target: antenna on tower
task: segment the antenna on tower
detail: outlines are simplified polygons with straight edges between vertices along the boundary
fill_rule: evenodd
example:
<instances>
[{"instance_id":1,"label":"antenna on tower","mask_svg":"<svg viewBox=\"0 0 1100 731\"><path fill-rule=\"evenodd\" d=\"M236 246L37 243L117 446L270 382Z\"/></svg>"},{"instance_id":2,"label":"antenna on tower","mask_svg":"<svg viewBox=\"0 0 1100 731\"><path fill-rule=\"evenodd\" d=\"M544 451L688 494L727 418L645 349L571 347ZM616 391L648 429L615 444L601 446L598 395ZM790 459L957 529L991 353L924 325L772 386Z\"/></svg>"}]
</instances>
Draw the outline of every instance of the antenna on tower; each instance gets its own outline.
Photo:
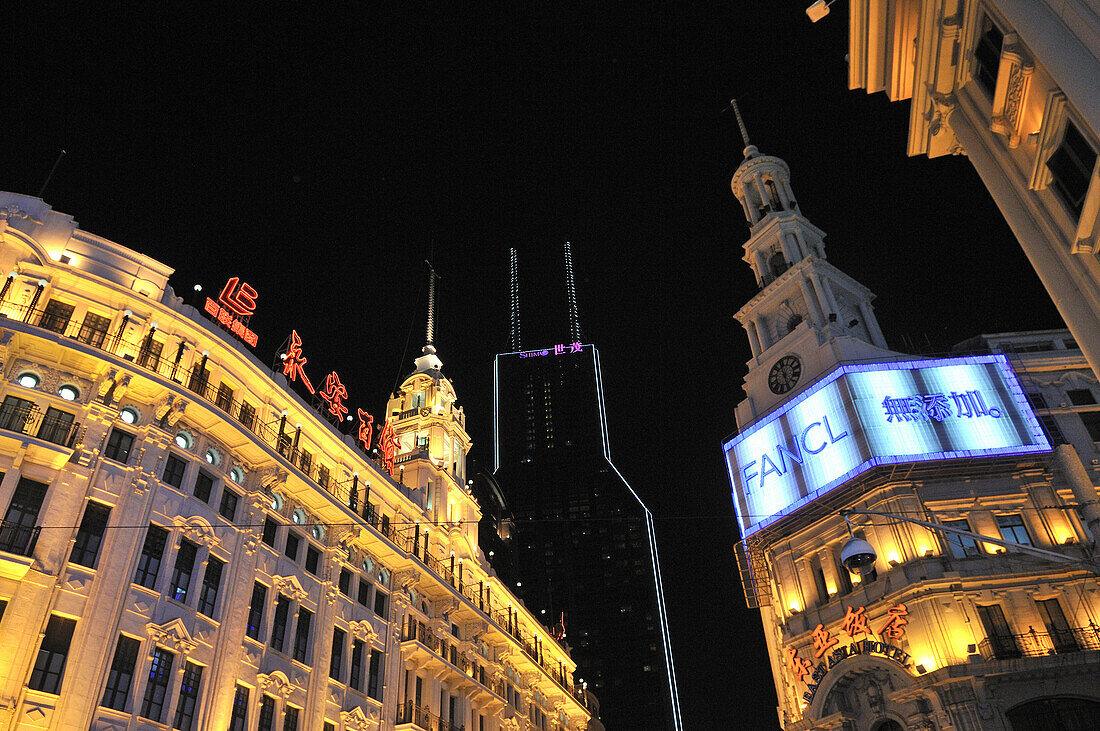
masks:
<instances>
[{"instance_id":1,"label":"antenna on tower","mask_svg":"<svg viewBox=\"0 0 1100 731\"><path fill-rule=\"evenodd\" d=\"M736 99L731 99L729 107L733 110L745 148L748 148L751 144L746 126L738 106Z\"/></svg>"},{"instance_id":2,"label":"antenna on tower","mask_svg":"<svg viewBox=\"0 0 1100 731\"><path fill-rule=\"evenodd\" d=\"M571 243L567 240L564 245L564 252L566 280L566 291L569 313L571 342L579 342L581 339L581 335L576 297L572 258L571 251Z\"/></svg>"},{"instance_id":3,"label":"antenna on tower","mask_svg":"<svg viewBox=\"0 0 1100 731\"><path fill-rule=\"evenodd\" d=\"M426 345L433 345L434 335L434 318L435 296L435 284L438 277L430 261L424 263L428 264L429 270L428 304L427 313L426 340Z\"/></svg>"},{"instance_id":4,"label":"antenna on tower","mask_svg":"<svg viewBox=\"0 0 1100 731\"><path fill-rule=\"evenodd\" d=\"M510 248L510 311L511 322L510 339L512 352L518 352L521 348L521 332L519 306L518 256L515 248Z\"/></svg>"}]
</instances>

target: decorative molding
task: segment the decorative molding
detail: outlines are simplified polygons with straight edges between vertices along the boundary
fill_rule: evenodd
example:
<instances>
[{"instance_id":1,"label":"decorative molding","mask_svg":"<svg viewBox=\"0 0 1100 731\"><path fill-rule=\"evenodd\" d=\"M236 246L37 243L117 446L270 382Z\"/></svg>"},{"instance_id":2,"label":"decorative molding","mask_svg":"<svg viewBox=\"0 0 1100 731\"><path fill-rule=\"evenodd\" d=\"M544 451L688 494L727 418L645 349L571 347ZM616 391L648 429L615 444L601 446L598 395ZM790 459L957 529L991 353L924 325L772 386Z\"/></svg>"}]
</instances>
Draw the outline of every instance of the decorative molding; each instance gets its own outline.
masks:
<instances>
[{"instance_id":1,"label":"decorative molding","mask_svg":"<svg viewBox=\"0 0 1100 731\"><path fill-rule=\"evenodd\" d=\"M308 593L301 585L297 577L293 575L287 576L279 576L277 575L272 577L272 583L277 593L281 593L291 599L300 603L308 597Z\"/></svg>"},{"instance_id":2,"label":"decorative molding","mask_svg":"<svg viewBox=\"0 0 1100 731\"><path fill-rule=\"evenodd\" d=\"M345 729L357 731L368 731L374 724L379 715L378 709L372 706L369 709L369 716L364 711L361 706L357 706L352 709L341 712L340 717Z\"/></svg>"},{"instance_id":3,"label":"decorative molding","mask_svg":"<svg viewBox=\"0 0 1100 731\"><path fill-rule=\"evenodd\" d=\"M383 644L384 641L375 628L370 620L361 620L349 622L349 629L354 637L362 640L370 645Z\"/></svg>"},{"instance_id":4,"label":"decorative molding","mask_svg":"<svg viewBox=\"0 0 1100 731\"><path fill-rule=\"evenodd\" d=\"M164 646L175 651L180 654L187 656L198 644L186 627L181 619L176 618L162 625L151 623L146 625L147 634L155 644Z\"/></svg>"},{"instance_id":5,"label":"decorative molding","mask_svg":"<svg viewBox=\"0 0 1100 731\"><path fill-rule=\"evenodd\" d=\"M183 535L205 545L208 549L212 549L220 545L220 541L208 521L200 516L192 516L185 518L178 516L173 520Z\"/></svg>"},{"instance_id":6,"label":"decorative molding","mask_svg":"<svg viewBox=\"0 0 1100 731\"><path fill-rule=\"evenodd\" d=\"M264 693L268 693L279 697L285 702L296 688L282 671L275 671L269 674L261 674L257 675L257 685L261 691L260 698L261 702Z\"/></svg>"}]
</instances>

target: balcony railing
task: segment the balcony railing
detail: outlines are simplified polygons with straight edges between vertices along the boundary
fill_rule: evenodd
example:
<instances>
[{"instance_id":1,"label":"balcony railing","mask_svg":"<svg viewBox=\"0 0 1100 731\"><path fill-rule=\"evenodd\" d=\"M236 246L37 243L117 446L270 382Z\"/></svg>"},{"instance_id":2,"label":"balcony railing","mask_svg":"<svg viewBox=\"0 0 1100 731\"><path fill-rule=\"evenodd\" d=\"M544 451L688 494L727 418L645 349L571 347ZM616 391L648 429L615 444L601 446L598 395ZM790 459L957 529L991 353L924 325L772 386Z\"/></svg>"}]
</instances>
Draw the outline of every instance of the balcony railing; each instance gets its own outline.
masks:
<instances>
[{"instance_id":1,"label":"balcony railing","mask_svg":"<svg viewBox=\"0 0 1100 731\"><path fill-rule=\"evenodd\" d=\"M1050 632L1040 632L1032 628L1029 632L1015 635L991 635L983 639L977 647L984 660L1011 659L1025 657L1037 657L1091 650L1100 650L1100 626L1092 625L1084 628L1067 628Z\"/></svg>"},{"instance_id":2,"label":"balcony railing","mask_svg":"<svg viewBox=\"0 0 1100 731\"><path fill-rule=\"evenodd\" d=\"M85 430L78 422L74 422L71 414L54 412L43 414L36 403L30 402L23 402L13 408L0 409L0 429L28 435L33 435L40 439L71 449L82 442Z\"/></svg>"},{"instance_id":3,"label":"balcony railing","mask_svg":"<svg viewBox=\"0 0 1100 731\"><path fill-rule=\"evenodd\" d=\"M454 724L430 712L428 708L417 705L411 701L407 701L398 707L396 723L401 724L409 723L425 731L464 731L465 727Z\"/></svg>"},{"instance_id":4,"label":"balcony railing","mask_svg":"<svg viewBox=\"0 0 1100 731\"><path fill-rule=\"evenodd\" d=\"M32 556L40 531L40 526L26 526L0 520L0 550L26 557Z\"/></svg>"}]
</instances>

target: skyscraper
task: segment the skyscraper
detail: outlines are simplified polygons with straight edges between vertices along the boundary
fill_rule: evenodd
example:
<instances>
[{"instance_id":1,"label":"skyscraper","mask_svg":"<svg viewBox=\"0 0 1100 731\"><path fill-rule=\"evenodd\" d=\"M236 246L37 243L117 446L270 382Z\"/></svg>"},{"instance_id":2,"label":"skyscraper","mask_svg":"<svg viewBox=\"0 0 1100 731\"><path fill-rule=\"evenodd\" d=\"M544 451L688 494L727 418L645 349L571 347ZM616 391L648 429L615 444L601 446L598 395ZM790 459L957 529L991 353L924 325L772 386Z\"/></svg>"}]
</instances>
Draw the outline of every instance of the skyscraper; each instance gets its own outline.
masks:
<instances>
[{"instance_id":1,"label":"skyscraper","mask_svg":"<svg viewBox=\"0 0 1100 731\"><path fill-rule=\"evenodd\" d=\"M515 588L532 612L563 633L586 673L583 679L599 700L601 718L610 729L681 729L673 663L669 644L652 514L611 460L598 348L581 342L572 288L571 267L567 266L566 292L570 311L570 342L496 355L494 366L494 467L516 520L519 575L532 583ZM513 346L518 346L517 290L513 265Z\"/></svg>"}]
</instances>

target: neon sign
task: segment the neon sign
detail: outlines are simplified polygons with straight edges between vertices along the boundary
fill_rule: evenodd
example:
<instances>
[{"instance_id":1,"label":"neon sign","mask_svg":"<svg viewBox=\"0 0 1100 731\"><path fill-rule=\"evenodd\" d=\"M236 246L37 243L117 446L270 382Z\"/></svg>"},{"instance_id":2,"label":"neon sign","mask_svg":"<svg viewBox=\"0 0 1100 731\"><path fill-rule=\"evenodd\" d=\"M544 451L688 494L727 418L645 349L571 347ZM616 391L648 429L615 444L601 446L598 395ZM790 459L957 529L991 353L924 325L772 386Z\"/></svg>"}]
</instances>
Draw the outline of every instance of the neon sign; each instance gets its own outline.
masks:
<instances>
[{"instance_id":1,"label":"neon sign","mask_svg":"<svg viewBox=\"0 0 1100 731\"><path fill-rule=\"evenodd\" d=\"M394 428L390 419L387 419L379 435L379 445L384 466L392 477L396 471L395 463L397 442Z\"/></svg>"},{"instance_id":2,"label":"neon sign","mask_svg":"<svg viewBox=\"0 0 1100 731\"><path fill-rule=\"evenodd\" d=\"M205 302L204 311L227 330L249 345L255 347L258 341L258 336L243 323L233 311L221 305L211 298L207 297Z\"/></svg>"},{"instance_id":3,"label":"neon sign","mask_svg":"<svg viewBox=\"0 0 1100 731\"><path fill-rule=\"evenodd\" d=\"M723 445L742 536L747 536L784 517L858 475L879 465L949 459L1048 452L1051 447L1004 355L996 355L849 365L840 367Z\"/></svg>"},{"instance_id":4,"label":"neon sign","mask_svg":"<svg viewBox=\"0 0 1100 731\"><path fill-rule=\"evenodd\" d=\"M369 451L372 439L374 417L369 413L362 409L357 409L358 418L359 424L358 423L357 437L364 450Z\"/></svg>"},{"instance_id":5,"label":"neon sign","mask_svg":"<svg viewBox=\"0 0 1100 731\"><path fill-rule=\"evenodd\" d=\"M240 281L239 277L231 277L219 295L218 302L222 307L239 317L249 317L255 312L257 292L250 284Z\"/></svg>"},{"instance_id":6,"label":"neon sign","mask_svg":"<svg viewBox=\"0 0 1100 731\"><path fill-rule=\"evenodd\" d=\"M344 400L349 396L346 388L342 383L337 373L333 371L326 377L323 389L318 395L328 404L328 412L339 420L342 421L348 411L348 407L344 404Z\"/></svg>"},{"instance_id":7,"label":"neon sign","mask_svg":"<svg viewBox=\"0 0 1100 731\"><path fill-rule=\"evenodd\" d=\"M583 345L579 342L575 342L568 344L555 344L552 349L546 349L521 352L517 354L520 358L543 357L551 354L558 355L562 355L566 353L568 348L569 354L582 352Z\"/></svg>"},{"instance_id":8,"label":"neon sign","mask_svg":"<svg viewBox=\"0 0 1100 731\"><path fill-rule=\"evenodd\" d=\"M304 366L308 360L302 355L302 342L296 331L292 330L287 352L281 356L283 363L282 373L292 382L299 378L312 396L316 392L304 371Z\"/></svg>"}]
</instances>

